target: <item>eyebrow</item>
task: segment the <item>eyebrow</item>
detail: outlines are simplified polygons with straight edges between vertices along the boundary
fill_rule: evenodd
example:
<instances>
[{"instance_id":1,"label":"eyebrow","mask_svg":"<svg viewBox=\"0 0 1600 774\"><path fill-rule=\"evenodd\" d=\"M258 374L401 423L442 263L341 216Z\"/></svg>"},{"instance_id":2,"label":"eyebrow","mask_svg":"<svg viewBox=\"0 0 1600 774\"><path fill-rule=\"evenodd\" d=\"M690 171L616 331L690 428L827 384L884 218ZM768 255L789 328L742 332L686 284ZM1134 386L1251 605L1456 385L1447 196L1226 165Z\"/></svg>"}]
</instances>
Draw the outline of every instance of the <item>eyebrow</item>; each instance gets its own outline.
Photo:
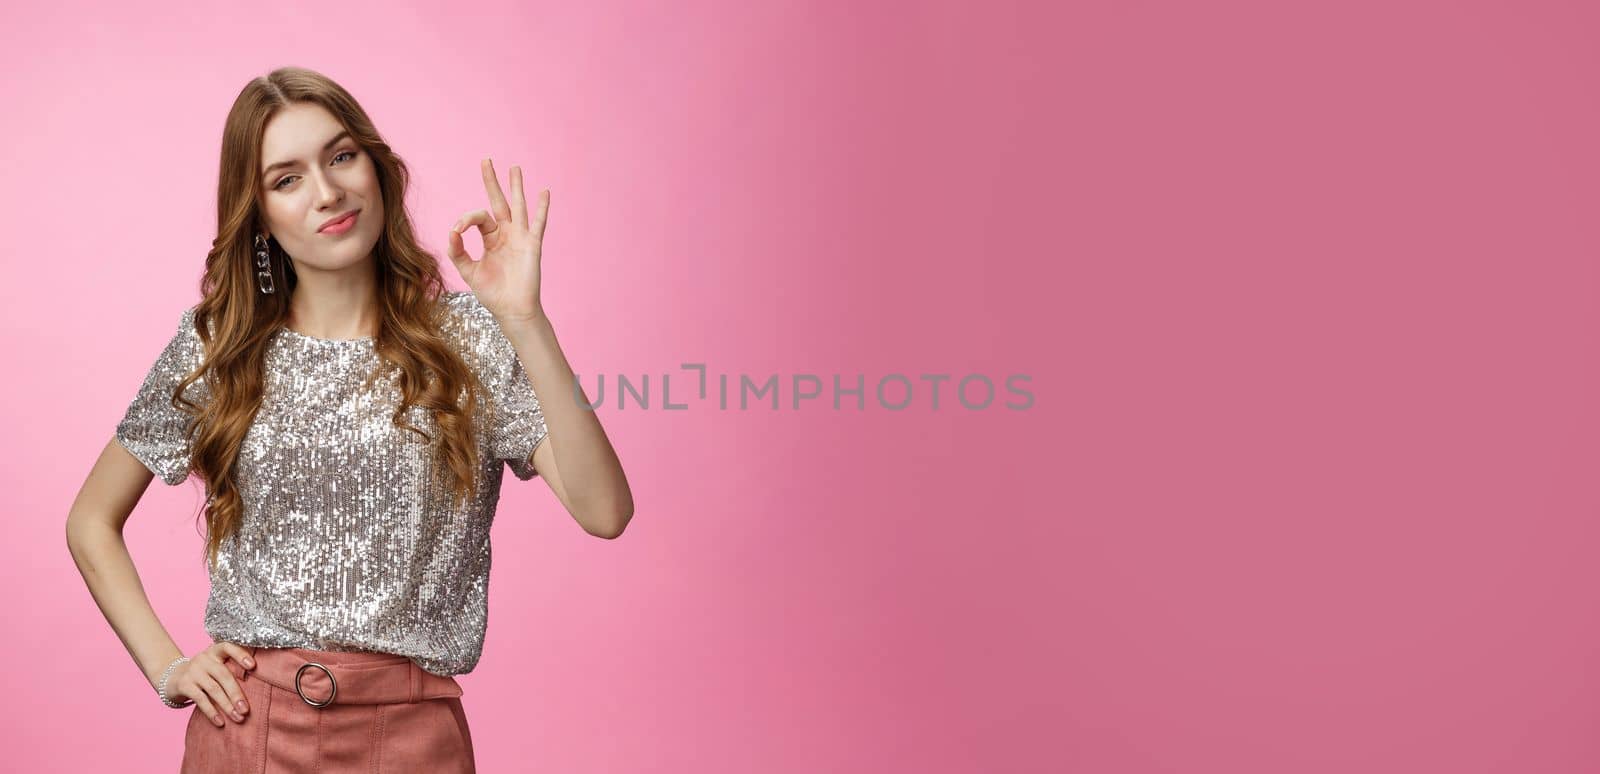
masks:
<instances>
[{"instance_id":1,"label":"eyebrow","mask_svg":"<svg viewBox=\"0 0 1600 774\"><path fill-rule=\"evenodd\" d=\"M299 161L292 160L275 163L266 167L261 176L264 179L271 175L274 170L281 168L294 166L300 163ZM330 150L342 140L348 138L350 135L348 131L344 131L334 137L325 144L322 149L324 153Z\"/></svg>"}]
</instances>

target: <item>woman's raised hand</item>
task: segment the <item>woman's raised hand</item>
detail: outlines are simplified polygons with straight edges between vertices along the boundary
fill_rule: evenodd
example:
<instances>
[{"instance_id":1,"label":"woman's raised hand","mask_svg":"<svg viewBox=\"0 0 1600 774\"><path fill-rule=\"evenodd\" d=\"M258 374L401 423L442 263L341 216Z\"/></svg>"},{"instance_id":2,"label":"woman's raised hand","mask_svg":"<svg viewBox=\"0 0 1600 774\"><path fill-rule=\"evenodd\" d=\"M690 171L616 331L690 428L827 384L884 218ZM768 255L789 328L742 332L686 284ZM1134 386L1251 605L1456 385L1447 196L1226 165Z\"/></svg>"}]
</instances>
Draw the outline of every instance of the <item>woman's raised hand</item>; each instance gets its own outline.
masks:
<instances>
[{"instance_id":1,"label":"woman's raised hand","mask_svg":"<svg viewBox=\"0 0 1600 774\"><path fill-rule=\"evenodd\" d=\"M540 259L549 201L549 190L541 191L534 218L529 219L520 166L511 166L511 201L507 202L490 159L484 159L480 166L490 205L490 210L474 210L463 215L450 230L448 255L481 304L503 322L538 319L543 316L540 294ZM471 226L478 227L484 246L483 258L474 261L464 249L462 233Z\"/></svg>"},{"instance_id":2,"label":"woman's raised hand","mask_svg":"<svg viewBox=\"0 0 1600 774\"><path fill-rule=\"evenodd\" d=\"M245 672L255 666L250 653L240 645L224 641L217 641L175 668L168 678L167 695L175 700L188 699L218 727L226 725L220 712L226 712L234 721L242 723L249 710L245 697L226 661L232 658Z\"/></svg>"}]
</instances>

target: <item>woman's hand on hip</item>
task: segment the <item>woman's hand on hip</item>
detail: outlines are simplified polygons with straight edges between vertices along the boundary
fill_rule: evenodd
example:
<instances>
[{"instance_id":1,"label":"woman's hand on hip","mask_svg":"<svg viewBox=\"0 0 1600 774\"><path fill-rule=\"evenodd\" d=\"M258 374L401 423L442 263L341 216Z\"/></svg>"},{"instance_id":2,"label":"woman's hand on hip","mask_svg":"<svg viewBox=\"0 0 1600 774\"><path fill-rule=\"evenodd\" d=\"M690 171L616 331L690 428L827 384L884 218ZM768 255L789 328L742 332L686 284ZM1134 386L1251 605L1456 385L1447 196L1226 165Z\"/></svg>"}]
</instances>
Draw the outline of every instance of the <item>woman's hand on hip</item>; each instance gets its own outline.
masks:
<instances>
[{"instance_id":1,"label":"woman's hand on hip","mask_svg":"<svg viewBox=\"0 0 1600 774\"><path fill-rule=\"evenodd\" d=\"M241 645L219 640L191 657L190 661L180 664L168 678L168 695L176 699L187 698L218 727L224 726L223 713L242 724L249 711L248 703L233 673L227 666L227 661L232 658L245 672L255 666L250 653Z\"/></svg>"}]
</instances>

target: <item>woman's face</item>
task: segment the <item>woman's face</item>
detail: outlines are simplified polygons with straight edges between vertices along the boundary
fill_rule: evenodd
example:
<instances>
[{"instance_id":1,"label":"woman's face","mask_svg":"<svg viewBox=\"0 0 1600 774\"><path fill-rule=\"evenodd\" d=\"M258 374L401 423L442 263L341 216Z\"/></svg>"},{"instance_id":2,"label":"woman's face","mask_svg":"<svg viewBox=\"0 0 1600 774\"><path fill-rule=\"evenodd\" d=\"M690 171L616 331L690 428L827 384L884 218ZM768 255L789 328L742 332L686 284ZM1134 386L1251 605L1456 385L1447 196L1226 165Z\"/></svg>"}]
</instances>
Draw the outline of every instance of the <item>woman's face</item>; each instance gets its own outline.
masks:
<instances>
[{"instance_id":1,"label":"woman's face","mask_svg":"<svg viewBox=\"0 0 1600 774\"><path fill-rule=\"evenodd\" d=\"M293 260L296 272L303 274L308 270L335 272L363 263L372 253L384 224L384 205L374 164L365 151L346 133L337 119L319 104L295 103L277 112L266 125L263 142L261 184L267 230ZM359 210L353 224L344 224L344 230L321 230L328 221Z\"/></svg>"}]
</instances>

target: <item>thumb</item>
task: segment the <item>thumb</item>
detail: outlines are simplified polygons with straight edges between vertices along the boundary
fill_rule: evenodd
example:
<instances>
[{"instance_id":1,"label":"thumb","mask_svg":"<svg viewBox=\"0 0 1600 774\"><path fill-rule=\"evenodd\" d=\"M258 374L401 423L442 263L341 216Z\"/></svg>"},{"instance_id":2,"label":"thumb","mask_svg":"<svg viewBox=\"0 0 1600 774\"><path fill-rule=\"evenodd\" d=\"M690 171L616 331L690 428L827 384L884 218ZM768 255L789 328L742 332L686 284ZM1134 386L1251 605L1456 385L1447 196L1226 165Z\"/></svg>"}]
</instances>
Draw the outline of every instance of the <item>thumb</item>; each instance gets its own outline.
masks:
<instances>
[{"instance_id":1,"label":"thumb","mask_svg":"<svg viewBox=\"0 0 1600 774\"><path fill-rule=\"evenodd\" d=\"M475 262L466 251L461 233L467 226L459 222L450 230L447 242L447 256L464 279L469 281L476 269Z\"/></svg>"}]
</instances>

